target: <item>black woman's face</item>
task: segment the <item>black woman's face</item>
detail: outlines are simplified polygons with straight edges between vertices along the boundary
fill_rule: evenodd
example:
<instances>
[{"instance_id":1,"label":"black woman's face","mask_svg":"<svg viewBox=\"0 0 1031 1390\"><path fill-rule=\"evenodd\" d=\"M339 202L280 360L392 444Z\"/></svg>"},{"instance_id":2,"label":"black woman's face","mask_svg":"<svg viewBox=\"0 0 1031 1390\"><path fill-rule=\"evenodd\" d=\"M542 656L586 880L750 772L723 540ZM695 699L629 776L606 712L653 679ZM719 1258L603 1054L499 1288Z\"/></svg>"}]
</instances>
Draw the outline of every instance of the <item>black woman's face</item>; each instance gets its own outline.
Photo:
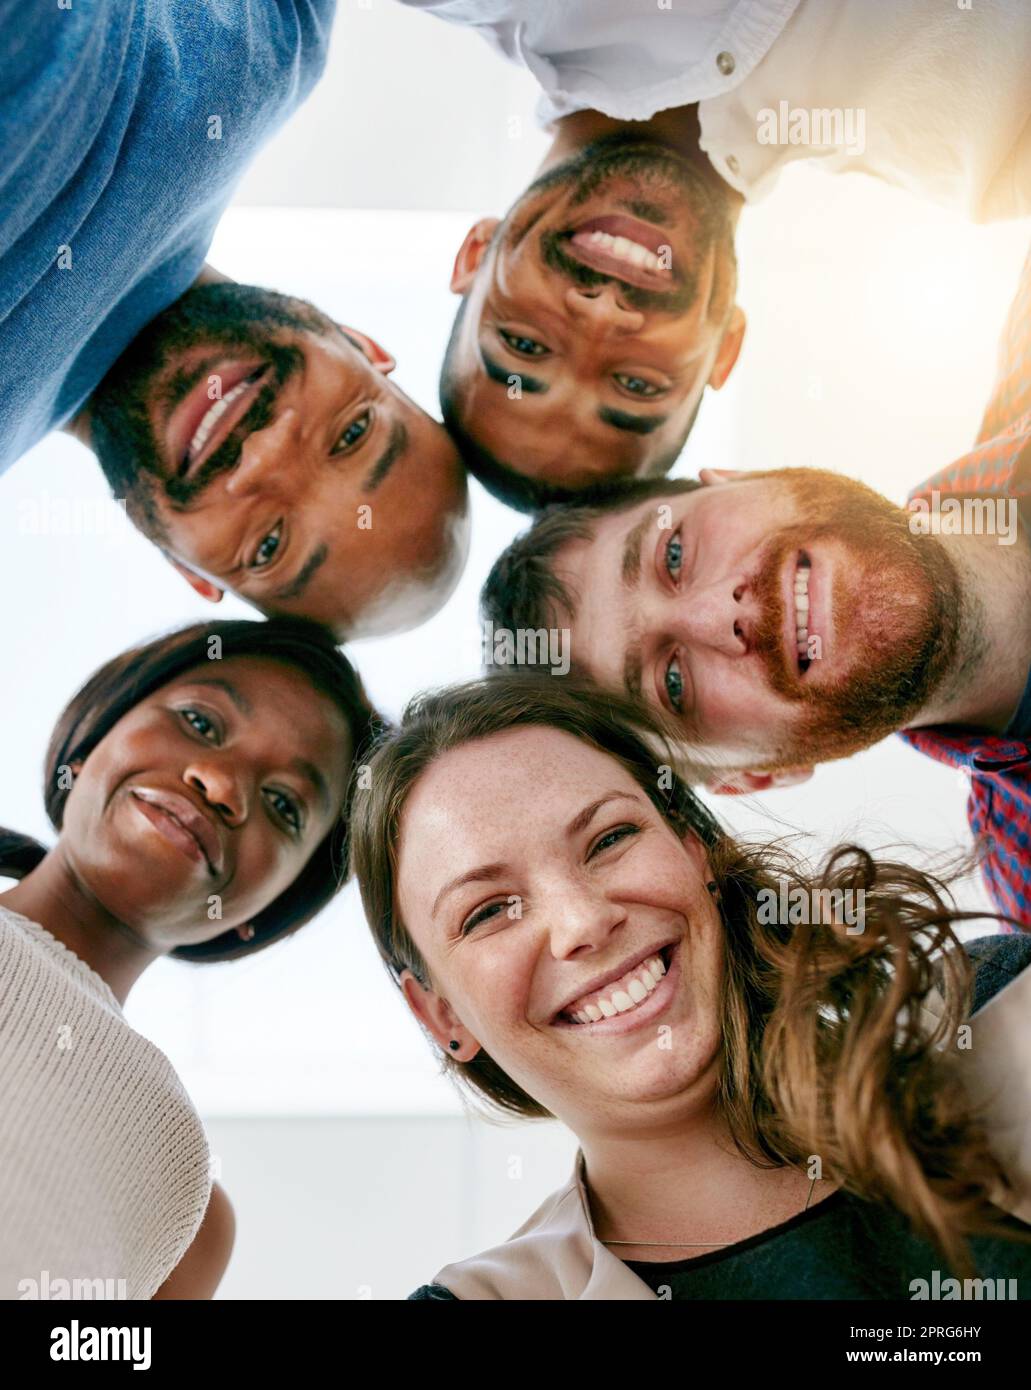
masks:
<instances>
[{"instance_id":1,"label":"black woman's face","mask_svg":"<svg viewBox=\"0 0 1031 1390\"><path fill-rule=\"evenodd\" d=\"M334 823L343 804L353 750L346 716L301 671L271 658L248 656L213 660L188 671L140 702L112 728L80 766L66 803L60 850L87 891L152 949L162 952L208 940L247 922L289 887Z\"/></svg>"}]
</instances>

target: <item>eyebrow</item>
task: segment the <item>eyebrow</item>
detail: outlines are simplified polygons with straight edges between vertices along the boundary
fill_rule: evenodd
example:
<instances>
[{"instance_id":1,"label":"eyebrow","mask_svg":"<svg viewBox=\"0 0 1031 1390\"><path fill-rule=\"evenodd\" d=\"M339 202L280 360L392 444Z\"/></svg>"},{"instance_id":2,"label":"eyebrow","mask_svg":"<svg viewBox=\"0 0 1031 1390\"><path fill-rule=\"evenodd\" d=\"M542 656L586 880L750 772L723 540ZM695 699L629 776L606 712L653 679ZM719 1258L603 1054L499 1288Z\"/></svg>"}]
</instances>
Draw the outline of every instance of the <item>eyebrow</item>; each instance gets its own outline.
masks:
<instances>
[{"instance_id":1,"label":"eyebrow","mask_svg":"<svg viewBox=\"0 0 1031 1390\"><path fill-rule=\"evenodd\" d=\"M232 702L240 712L249 717L254 712L250 703L228 680L218 677L198 678L194 683L198 685L218 688L228 695Z\"/></svg>"},{"instance_id":2,"label":"eyebrow","mask_svg":"<svg viewBox=\"0 0 1031 1390\"><path fill-rule=\"evenodd\" d=\"M489 357L485 350L480 346L479 351L483 366L487 376L493 381L506 387L510 385L510 377L516 376L523 391L530 394L539 393L546 393L549 389L548 384L540 379L526 375L514 369L507 369Z\"/></svg>"},{"instance_id":3,"label":"eyebrow","mask_svg":"<svg viewBox=\"0 0 1031 1390\"><path fill-rule=\"evenodd\" d=\"M586 829L598 812L606 805L614 800L623 799L636 800L637 798L630 793L624 791L615 790L606 793L599 798L582 809L573 819L567 828L567 835L574 835Z\"/></svg>"},{"instance_id":4,"label":"eyebrow","mask_svg":"<svg viewBox=\"0 0 1031 1390\"><path fill-rule=\"evenodd\" d=\"M261 602L275 601L300 597L308 587L314 575L322 566L328 557L329 551L326 543L320 543L313 551L293 579L276 589L271 590L266 594L260 596Z\"/></svg>"},{"instance_id":5,"label":"eyebrow","mask_svg":"<svg viewBox=\"0 0 1031 1390\"><path fill-rule=\"evenodd\" d=\"M494 863L480 866L452 880L441 889L434 902L431 912L431 916L435 916L442 899L451 892L472 882L487 881L498 878L507 870L508 866L501 863Z\"/></svg>"},{"instance_id":6,"label":"eyebrow","mask_svg":"<svg viewBox=\"0 0 1031 1390\"><path fill-rule=\"evenodd\" d=\"M621 563L621 580L624 588L632 592L640 584L643 541L652 519L647 510L640 521L630 528L624 541ZM642 685L642 648L640 639L629 641L625 651L623 669L623 683L628 693L635 698L640 698Z\"/></svg>"},{"instance_id":7,"label":"eyebrow","mask_svg":"<svg viewBox=\"0 0 1031 1390\"><path fill-rule=\"evenodd\" d=\"M635 640L628 645L625 651L623 673L623 683L628 693L635 698L640 698L642 686L642 652L640 640Z\"/></svg>"},{"instance_id":8,"label":"eyebrow","mask_svg":"<svg viewBox=\"0 0 1031 1390\"><path fill-rule=\"evenodd\" d=\"M393 425L386 447L366 477L363 486L363 491L372 491L377 488L404 453L408 444L408 430L402 421L398 420Z\"/></svg>"},{"instance_id":9,"label":"eyebrow","mask_svg":"<svg viewBox=\"0 0 1031 1390\"><path fill-rule=\"evenodd\" d=\"M603 406L598 409L598 417L604 422L618 429L638 435L647 435L662 427L669 419L669 415L634 415L623 411Z\"/></svg>"},{"instance_id":10,"label":"eyebrow","mask_svg":"<svg viewBox=\"0 0 1031 1390\"><path fill-rule=\"evenodd\" d=\"M650 527L651 517L647 510L642 518L627 534L624 542L621 565L621 578L623 586L630 590L636 588L640 581L642 547L645 534Z\"/></svg>"}]
</instances>

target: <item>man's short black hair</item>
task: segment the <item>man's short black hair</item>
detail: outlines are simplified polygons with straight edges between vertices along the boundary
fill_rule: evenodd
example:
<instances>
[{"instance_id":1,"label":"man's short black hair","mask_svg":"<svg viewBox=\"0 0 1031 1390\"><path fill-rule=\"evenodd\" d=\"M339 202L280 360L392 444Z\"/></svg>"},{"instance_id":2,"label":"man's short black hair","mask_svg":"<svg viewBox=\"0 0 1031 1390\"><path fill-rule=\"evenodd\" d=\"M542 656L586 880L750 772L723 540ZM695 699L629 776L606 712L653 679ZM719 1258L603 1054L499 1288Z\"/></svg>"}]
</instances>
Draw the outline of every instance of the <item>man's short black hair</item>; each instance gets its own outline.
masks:
<instances>
[{"instance_id":1,"label":"man's short black hair","mask_svg":"<svg viewBox=\"0 0 1031 1390\"><path fill-rule=\"evenodd\" d=\"M557 615L575 616L578 598L553 571L555 555L570 541L592 539L596 521L603 515L627 510L648 499L677 496L700 488L698 479L642 479L594 490L575 505L553 505L545 508L535 518L530 528L515 538L494 563L480 594L481 619L507 631L555 627Z\"/></svg>"},{"instance_id":2,"label":"man's short black hair","mask_svg":"<svg viewBox=\"0 0 1031 1390\"><path fill-rule=\"evenodd\" d=\"M583 504L598 491L608 492L615 484L611 481L604 481L579 489L551 485L547 480L525 476L513 465L502 461L480 445L466 429L459 406L454 357L468 298L463 296L456 314L442 364L439 382L439 396L442 419L466 468L493 497L518 511L533 513L556 504ZM701 403L701 396L676 445L652 465L648 481L664 478L679 458L695 422Z\"/></svg>"}]
</instances>

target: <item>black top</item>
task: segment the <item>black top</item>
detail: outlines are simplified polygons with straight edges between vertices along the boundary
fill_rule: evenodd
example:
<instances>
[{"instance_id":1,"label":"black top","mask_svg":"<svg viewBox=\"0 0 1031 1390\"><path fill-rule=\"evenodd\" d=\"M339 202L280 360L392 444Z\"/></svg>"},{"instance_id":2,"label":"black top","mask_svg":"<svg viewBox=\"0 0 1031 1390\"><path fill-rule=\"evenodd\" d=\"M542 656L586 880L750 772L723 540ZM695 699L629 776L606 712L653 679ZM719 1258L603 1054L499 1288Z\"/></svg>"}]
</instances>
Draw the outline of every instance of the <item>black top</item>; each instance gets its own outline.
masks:
<instances>
[{"instance_id":1,"label":"black top","mask_svg":"<svg viewBox=\"0 0 1031 1390\"><path fill-rule=\"evenodd\" d=\"M865 1201L839 1189L825 1200L785 1222L708 1255L672 1262L625 1261L628 1267L662 1297L674 1300L867 1299L911 1299L918 1293L934 1295L935 1270L939 1281L939 1298L950 1290L940 1286L952 1275L933 1246L914 1235L906 1219L891 1207ZM1031 935L982 937L965 945L976 966L973 1013L1031 963ZM1031 1244L978 1235L969 1242L979 1278L1008 1281L995 1287L996 1297L1031 1299ZM455 1295L441 1285L428 1284L417 1289L408 1300L455 1300ZM1009 1218L1006 1223L1015 1232L1028 1233L1027 1224ZM915 1280L926 1280L930 1289L922 1290Z\"/></svg>"}]
</instances>

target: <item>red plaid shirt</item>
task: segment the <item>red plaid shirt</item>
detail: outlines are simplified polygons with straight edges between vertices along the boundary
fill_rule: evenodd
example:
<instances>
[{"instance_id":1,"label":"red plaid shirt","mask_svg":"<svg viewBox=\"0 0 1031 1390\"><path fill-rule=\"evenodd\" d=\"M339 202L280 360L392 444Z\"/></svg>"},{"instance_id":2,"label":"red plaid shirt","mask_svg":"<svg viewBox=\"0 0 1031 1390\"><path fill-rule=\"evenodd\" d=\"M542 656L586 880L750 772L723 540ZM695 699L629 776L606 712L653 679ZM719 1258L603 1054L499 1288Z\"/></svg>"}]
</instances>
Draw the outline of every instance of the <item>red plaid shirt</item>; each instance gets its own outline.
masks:
<instances>
[{"instance_id":1,"label":"red plaid shirt","mask_svg":"<svg viewBox=\"0 0 1031 1390\"><path fill-rule=\"evenodd\" d=\"M983 851L982 865L987 887L998 909L1031 930L1031 744L1027 739L986 733L980 734L944 726L904 731L900 736L921 752L969 773L971 791L967 809L972 830ZM1001 341L998 377L973 450L923 484L912 496L930 500L932 489L941 495L1005 495L1019 500L1031 498L1031 257L1029 253ZM1025 515L1029 504L1027 500L1020 503Z\"/></svg>"}]
</instances>

